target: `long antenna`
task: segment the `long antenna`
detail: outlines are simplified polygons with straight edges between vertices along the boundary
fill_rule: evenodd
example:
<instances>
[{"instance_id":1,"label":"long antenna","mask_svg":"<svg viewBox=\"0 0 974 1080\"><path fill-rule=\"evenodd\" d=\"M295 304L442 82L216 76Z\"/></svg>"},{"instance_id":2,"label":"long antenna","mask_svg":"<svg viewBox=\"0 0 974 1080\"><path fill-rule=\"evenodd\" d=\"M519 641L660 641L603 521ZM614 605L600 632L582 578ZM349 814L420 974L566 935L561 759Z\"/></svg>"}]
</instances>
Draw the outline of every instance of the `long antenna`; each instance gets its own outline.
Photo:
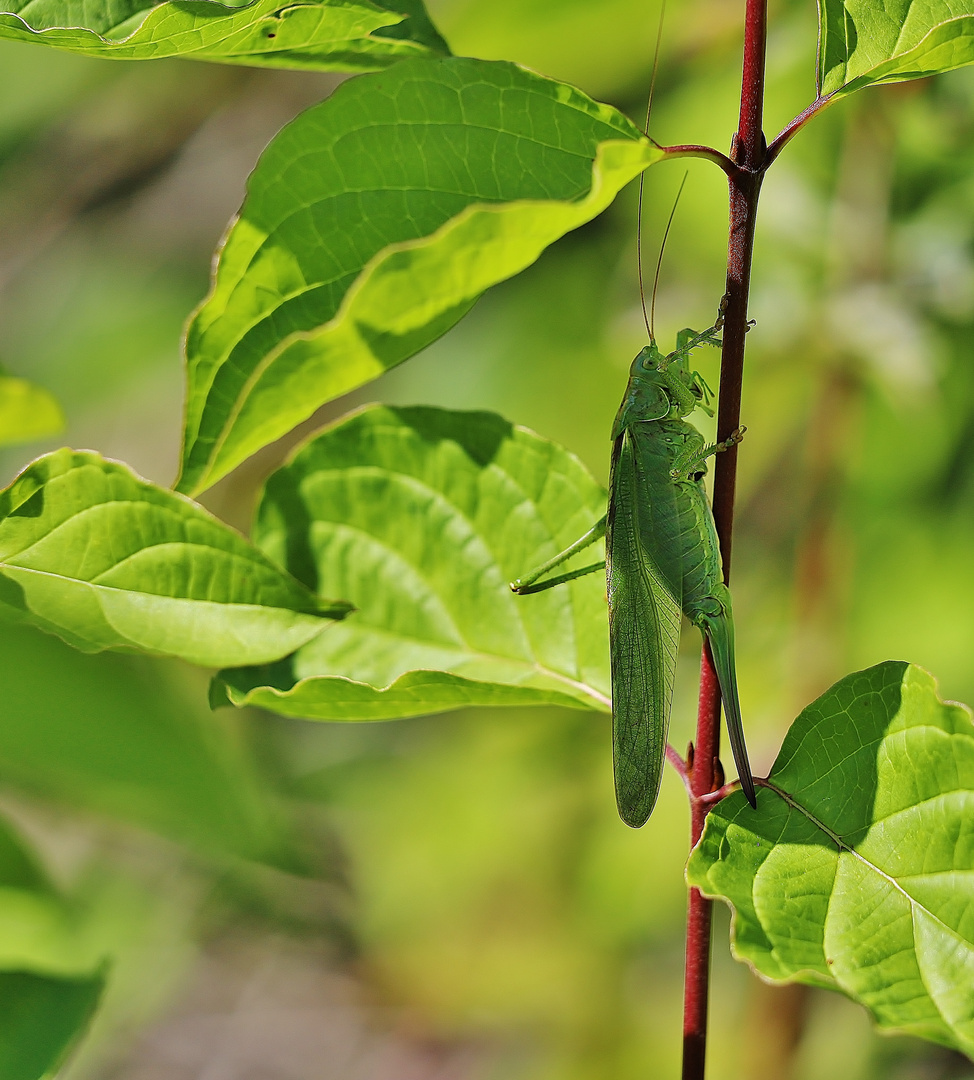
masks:
<instances>
[{"instance_id":1,"label":"long antenna","mask_svg":"<svg viewBox=\"0 0 974 1080\"><path fill-rule=\"evenodd\" d=\"M640 173L637 206L637 273L642 311L647 332L651 341L655 341L651 317L647 312L643 279L642 254L642 219L645 170ZM662 0L659 19L652 71L650 88L648 97L644 133L649 139L649 129L661 44L666 4L666 0Z\"/></svg>"},{"instance_id":2,"label":"long antenna","mask_svg":"<svg viewBox=\"0 0 974 1080\"><path fill-rule=\"evenodd\" d=\"M668 237L684 187L688 177L688 171L685 172L672 207L662 240L658 257L654 281L650 311L650 337L655 340L654 334L655 318L655 305L663 258Z\"/></svg>"}]
</instances>

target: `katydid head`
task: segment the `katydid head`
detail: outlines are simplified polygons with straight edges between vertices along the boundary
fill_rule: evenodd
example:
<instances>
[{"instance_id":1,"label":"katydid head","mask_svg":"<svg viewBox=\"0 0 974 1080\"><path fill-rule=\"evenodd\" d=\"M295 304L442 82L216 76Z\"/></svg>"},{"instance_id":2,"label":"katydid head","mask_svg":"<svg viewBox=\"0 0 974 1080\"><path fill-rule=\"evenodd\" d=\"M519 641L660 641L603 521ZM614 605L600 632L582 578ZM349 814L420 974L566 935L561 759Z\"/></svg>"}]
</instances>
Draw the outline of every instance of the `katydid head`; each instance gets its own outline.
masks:
<instances>
[{"instance_id":1,"label":"katydid head","mask_svg":"<svg viewBox=\"0 0 974 1080\"><path fill-rule=\"evenodd\" d=\"M613 441L627 428L636 423L659 420L672 415L673 401L671 391L671 380L665 369L661 370L659 366L663 358L654 341L636 355L630 367L630 375L625 394L614 422L611 436Z\"/></svg>"},{"instance_id":2,"label":"katydid head","mask_svg":"<svg viewBox=\"0 0 974 1080\"><path fill-rule=\"evenodd\" d=\"M632 362L630 369L630 378L637 378L650 372L666 370L665 358L653 340L649 345L640 350Z\"/></svg>"}]
</instances>

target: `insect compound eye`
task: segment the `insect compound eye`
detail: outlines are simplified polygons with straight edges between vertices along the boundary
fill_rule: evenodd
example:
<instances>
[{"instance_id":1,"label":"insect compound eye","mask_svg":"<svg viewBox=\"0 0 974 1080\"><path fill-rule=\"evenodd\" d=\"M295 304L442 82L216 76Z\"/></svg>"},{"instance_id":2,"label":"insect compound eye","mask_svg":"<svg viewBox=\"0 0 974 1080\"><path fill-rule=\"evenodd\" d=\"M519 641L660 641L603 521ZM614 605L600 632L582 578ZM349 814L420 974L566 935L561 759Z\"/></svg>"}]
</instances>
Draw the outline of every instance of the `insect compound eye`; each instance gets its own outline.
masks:
<instances>
[{"instance_id":1,"label":"insect compound eye","mask_svg":"<svg viewBox=\"0 0 974 1080\"><path fill-rule=\"evenodd\" d=\"M653 362L653 351L651 346L647 346L640 351L635 358L632 365L633 372L644 372L652 369L656 366Z\"/></svg>"}]
</instances>

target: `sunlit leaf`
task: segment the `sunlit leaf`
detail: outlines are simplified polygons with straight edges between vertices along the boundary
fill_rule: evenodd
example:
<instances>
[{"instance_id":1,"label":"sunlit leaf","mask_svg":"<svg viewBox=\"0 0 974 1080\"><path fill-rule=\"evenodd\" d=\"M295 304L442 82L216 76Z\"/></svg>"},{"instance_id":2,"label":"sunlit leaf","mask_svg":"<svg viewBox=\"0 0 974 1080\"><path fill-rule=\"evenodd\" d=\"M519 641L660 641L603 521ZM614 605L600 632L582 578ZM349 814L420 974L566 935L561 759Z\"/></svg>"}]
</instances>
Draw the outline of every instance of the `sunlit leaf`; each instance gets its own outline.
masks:
<instances>
[{"instance_id":1,"label":"sunlit leaf","mask_svg":"<svg viewBox=\"0 0 974 1080\"><path fill-rule=\"evenodd\" d=\"M327 617L342 617L348 606L322 603L262 555L248 541L189 500L139 478L125 466L90 453L61 450L34 461L0 496L0 606L88 651L124 646L179 657L208 667L240 661L266 662L291 652L321 631Z\"/></svg>"},{"instance_id":2,"label":"sunlit leaf","mask_svg":"<svg viewBox=\"0 0 974 1080\"><path fill-rule=\"evenodd\" d=\"M56 434L63 429L64 417L56 399L46 390L26 380L0 374L0 446L31 441Z\"/></svg>"},{"instance_id":3,"label":"sunlit leaf","mask_svg":"<svg viewBox=\"0 0 974 1080\"><path fill-rule=\"evenodd\" d=\"M888 661L843 679L802 712L789 732L753 812L739 792L720 802L708 816L705 834L689 860L688 880L709 896L725 898L734 908L734 952L770 980L805 982L840 990L869 1008L881 1027L918 1035L974 1055L974 763L974 729L966 707L940 701L933 679L919 667Z\"/></svg>"},{"instance_id":4,"label":"sunlit leaf","mask_svg":"<svg viewBox=\"0 0 974 1080\"><path fill-rule=\"evenodd\" d=\"M820 35L818 80L820 93L841 96L872 84L920 78L974 63L974 2L970 0L919 0L911 3L879 4L872 0L819 0Z\"/></svg>"},{"instance_id":5,"label":"sunlit leaf","mask_svg":"<svg viewBox=\"0 0 974 1080\"><path fill-rule=\"evenodd\" d=\"M41 43L63 50L116 59L152 59L175 56L246 65L325 70L373 70L409 57L444 54L449 51L430 21L421 0L313 0L291 4L280 0L256 0L249 4L222 4L212 0L169 0L156 4L135 0L113 3L103 0L76 5L63 0L7 0L0 12L0 37Z\"/></svg>"},{"instance_id":6,"label":"sunlit leaf","mask_svg":"<svg viewBox=\"0 0 974 1080\"><path fill-rule=\"evenodd\" d=\"M251 177L248 197L222 251L212 291L188 329L188 394L181 491L198 492L332 399L371 380L424 347L456 322L487 287L526 268L555 239L598 214L635 174L662 156L622 114L570 88L507 63L451 59L410 63L344 83L330 99L306 112L276 136Z\"/></svg>"},{"instance_id":7,"label":"sunlit leaf","mask_svg":"<svg viewBox=\"0 0 974 1080\"><path fill-rule=\"evenodd\" d=\"M312 589L341 588L359 609L288 659L269 667L222 672L214 689L236 704L252 702L281 713L323 719L384 719L478 704L560 704L607 709L609 692L605 577L598 573L536 595L515 597L507 583L576 539L604 512L605 495L577 459L559 447L492 414L372 406L318 435L270 479L259 511L255 537L260 546ZM595 548L581 556L581 566L598 559Z\"/></svg>"}]
</instances>

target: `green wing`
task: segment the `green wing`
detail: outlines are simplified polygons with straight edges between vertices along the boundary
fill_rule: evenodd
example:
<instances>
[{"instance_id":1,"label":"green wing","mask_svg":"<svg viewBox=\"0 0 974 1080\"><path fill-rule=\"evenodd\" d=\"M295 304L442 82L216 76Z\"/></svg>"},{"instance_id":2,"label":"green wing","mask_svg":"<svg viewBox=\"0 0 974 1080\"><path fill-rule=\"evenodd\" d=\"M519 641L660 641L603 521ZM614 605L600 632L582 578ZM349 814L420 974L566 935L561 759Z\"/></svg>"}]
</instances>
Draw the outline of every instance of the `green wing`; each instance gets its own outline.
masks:
<instances>
[{"instance_id":1,"label":"green wing","mask_svg":"<svg viewBox=\"0 0 974 1080\"><path fill-rule=\"evenodd\" d=\"M625 430L614 442L606 539L613 719L613 752L616 795L620 817L634 829L643 825L653 810L660 787L679 645L681 608L640 539L640 516L646 514L650 486L639 465L630 433Z\"/></svg>"}]
</instances>

